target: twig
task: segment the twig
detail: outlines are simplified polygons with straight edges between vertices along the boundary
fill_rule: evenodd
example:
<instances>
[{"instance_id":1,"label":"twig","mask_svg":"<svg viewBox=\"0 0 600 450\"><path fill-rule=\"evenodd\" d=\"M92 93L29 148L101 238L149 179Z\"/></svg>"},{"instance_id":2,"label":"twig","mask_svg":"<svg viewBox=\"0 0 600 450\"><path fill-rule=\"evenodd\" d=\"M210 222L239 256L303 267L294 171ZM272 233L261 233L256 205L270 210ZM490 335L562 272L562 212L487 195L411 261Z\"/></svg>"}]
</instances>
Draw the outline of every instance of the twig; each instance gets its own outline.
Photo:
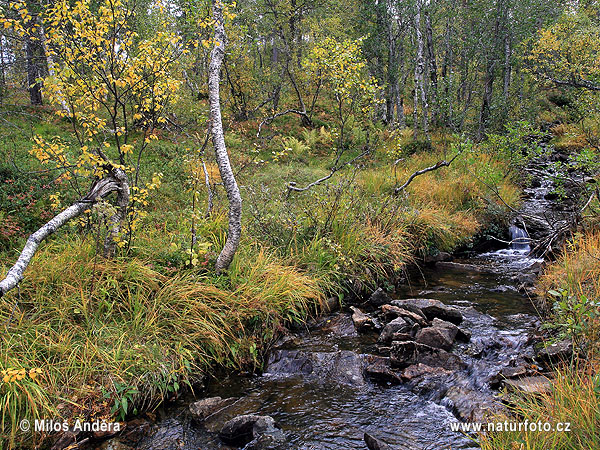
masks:
<instances>
[{"instance_id":1,"label":"twig","mask_svg":"<svg viewBox=\"0 0 600 450\"><path fill-rule=\"evenodd\" d=\"M289 182L287 186L288 191L287 196L293 191L300 192L306 191L315 186L331 178L336 172L349 165L353 163L364 156L371 152L369 148L362 152L362 153L341 165L337 165L337 160L335 165L331 169L329 174L317 180L310 183L302 188L296 187L296 182Z\"/></svg>"},{"instance_id":2,"label":"twig","mask_svg":"<svg viewBox=\"0 0 600 450\"><path fill-rule=\"evenodd\" d=\"M444 160L437 162L435 165L427 167L423 169L416 171L412 174L410 176L404 184L394 189L394 193L397 194L407 188L410 184L416 177L421 175L438 169L441 167L447 167L462 153L462 149L448 161ZM401 159L397 161L398 163Z\"/></svg>"}]
</instances>

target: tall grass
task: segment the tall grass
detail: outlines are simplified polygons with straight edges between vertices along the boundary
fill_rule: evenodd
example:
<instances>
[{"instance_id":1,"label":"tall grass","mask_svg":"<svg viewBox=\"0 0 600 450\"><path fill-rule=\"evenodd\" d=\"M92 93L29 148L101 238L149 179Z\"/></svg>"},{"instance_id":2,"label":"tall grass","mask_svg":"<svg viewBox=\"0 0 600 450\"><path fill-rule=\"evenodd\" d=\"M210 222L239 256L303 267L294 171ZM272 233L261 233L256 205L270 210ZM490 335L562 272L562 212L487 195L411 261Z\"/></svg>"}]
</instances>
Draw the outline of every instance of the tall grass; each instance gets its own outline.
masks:
<instances>
[{"instance_id":1,"label":"tall grass","mask_svg":"<svg viewBox=\"0 0 600 450\"><path fill-rule=\"evenodd\" d=\"M575 369L567 367L557 370L551 383L551 388L548 392L535 395L520 394L512 398L514 416L497 418L498 423L506 420L510 422L549 423L554 427L558 422L570 424L570 431L555 431L504 431L480 435L480 445L483 450L591 450L600 449L600 377L597 372L598 362L587 362Z\"/></svg>"},{"instance_id":2,"label":"tall grass","mask_svg":"<svg viewBox=\"0 0 600 450\"><path fill-rule=\"evenodd\" d=\"M0 353L0 370L41 369L42 375L1 382L0 387L2 448L11 448L20 436L15 428L22 418L44 418L101 415L110 415L110 407L127 395L129 407L123 413L152 408L185 384L192 385L210 373L211 366L220 365L239 369L260 364L260 352L287 324L304 320L309 312L317 310L323 294L318 280L303 274L293 266L283 264L260 248L247 246L244 257L236 260L227 279L190 272L169 277L160 273L149 262L134 258L107 260L93 258L93 243L80 238L48 244L38 253L19 291L0 300L0 320L6 327ZM121 386L127 386L136 394L125 394ZM102 407L105 395L111 400Z\"/></svg>"}]
</instances>

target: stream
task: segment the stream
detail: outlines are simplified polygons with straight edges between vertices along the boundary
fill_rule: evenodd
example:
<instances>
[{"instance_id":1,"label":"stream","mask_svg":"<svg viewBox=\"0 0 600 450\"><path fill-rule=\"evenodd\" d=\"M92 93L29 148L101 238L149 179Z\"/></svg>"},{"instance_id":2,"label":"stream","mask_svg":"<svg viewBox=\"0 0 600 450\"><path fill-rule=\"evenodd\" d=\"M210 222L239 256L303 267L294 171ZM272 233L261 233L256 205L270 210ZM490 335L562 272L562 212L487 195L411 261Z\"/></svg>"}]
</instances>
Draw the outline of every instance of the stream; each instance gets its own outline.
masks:
<instances>
[{"instance_id":1,"label":"stream","mask_svg":"<svg viewBox=\"0 0 600 450\"><path fill-rule=\"evenodd\" d=\"M504 367L530 374L534 359L531 337L540 323L529 299L518 289L524 275L536 270L541 260L529 258L527 248L502 250L479 255L463 261L440 262L411 276L411 282L390 296L395 299L435 299L455 308L463 317L460 327L471 338L466 342L454 342L451 354L463 361L456 368L443 363L431 370L416 374L388 367L374 369L369 363L374 357L387 364L381 355L390 350L378 340L383 323L377 323L379 307L367 301L356 306L373 318L374 326L358 332L349 312L343 311L320 318L278 343L272 351L263 374L259 376L232 376L210 380L201 398L217 396L228 400L220 410L201 423L191 417L188 406L194 399L183 399L158 411L155 423L143 423L139 430L105 442L95 448L109 450L136 448L149 450L190 449L212 450L242 448L244 444L228 447L217 434L226 421L242 414L268 415L275 419L285 435L286 443L280 448L305 450L314 449L365 449L364 432L368 433L395 449L465 449L478 447L472 438L450 430L450 422L476 420L486 413L501 408L493 381Z\"/></svg>"}]
</instances>

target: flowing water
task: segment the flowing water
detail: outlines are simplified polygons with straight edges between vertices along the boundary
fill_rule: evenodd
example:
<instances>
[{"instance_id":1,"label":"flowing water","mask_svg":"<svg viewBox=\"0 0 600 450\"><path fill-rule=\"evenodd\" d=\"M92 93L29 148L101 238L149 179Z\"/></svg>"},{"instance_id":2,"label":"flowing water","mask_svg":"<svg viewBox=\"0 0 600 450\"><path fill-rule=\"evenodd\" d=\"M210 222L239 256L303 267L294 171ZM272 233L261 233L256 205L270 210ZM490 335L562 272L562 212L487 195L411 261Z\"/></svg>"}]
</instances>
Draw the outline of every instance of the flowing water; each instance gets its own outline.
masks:
<instances>
[{"instance_id":1,"label":"flowing water","mask_svg":"<svg viewBox=\"0 0 600 450\"><path fill-rule=\"evenodd\" d=\"M411 284L400 289L394 294L395 298L434 298L459 308L465 317L461 327L472 332L470 343L456 344L453 352L459 355L467 365L467 369L449 377L443 386L421 386L417 389L405 383L393 385L364 378L355 363L368 354L375 354L377 334L358 334L354 329L349 314L342 312L320 319L279 346L262 376L232 376L211 380L200 397L220 396L224 398L237 397L234 404L203 425L196 425L188 416L187 405L191 399L186 399L159 412L157 421L151 428L149 435L136 444L134 448L151 449L195 449L212 450L234 448L223 445L216 433L225 420L243 414L272 415L287 435L289 449L329 449L333 450L366 449L362 434L368 432L397 449L463 449L477 447L471 438L450 430L449 423L458 421L451 401L444 397L444 392L454 384L465 386L466 391L487 405L497 393L488 387L490 377L526 352L528 335L539 325L529 299L518 291L518 277L538 261L527 256L527 250L521 247L480 255L465 262L469 264L444 263L411 276ZM104 450L120 448L117 440L102 444Z\"/></svg>"}]
</instances>

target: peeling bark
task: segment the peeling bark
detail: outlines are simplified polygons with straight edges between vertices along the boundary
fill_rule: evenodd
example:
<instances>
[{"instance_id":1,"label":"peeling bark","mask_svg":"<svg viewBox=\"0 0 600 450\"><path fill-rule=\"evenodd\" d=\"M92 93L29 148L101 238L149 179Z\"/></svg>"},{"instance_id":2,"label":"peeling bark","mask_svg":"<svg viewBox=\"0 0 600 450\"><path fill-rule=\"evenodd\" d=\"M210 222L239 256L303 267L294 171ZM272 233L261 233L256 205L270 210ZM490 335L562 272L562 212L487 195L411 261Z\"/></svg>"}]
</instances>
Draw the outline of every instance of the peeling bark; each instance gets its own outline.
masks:
<instances>
[{"instance_id":1,"label":"peeling bark","mask_svg":"<svg viewBox=\"0 0 600 450\"><path fill-rule=\"evenodd\" d=\"M215 44L211 52L208 76L208 83L211 131L213 144L221 178L229 201L229 212L228 216L229 222L227 240L217 259L215 268L217 273L227 270L239 245L241 234L241 223L242 201L239 189L232 170L224 139L224 134L221 115L220 100L220 70L223 60L226 40L221 3L217 0L212 0L213 12L213 17L215 24L214 40Z\"/></svg>"},{"instance_id":2,"label":"peeling bark","mask_svg":"<svg viewBox=\"0 0 600 450\"><path fill-rule=\"evenodd\" d=\"M120 169L114 170L114 176L118 181L120 188L117 192L116 212L110 217L109 222L110 228L105 240L104 247L104 257L109 258L113 257L116 251L116 247L121 229L121 225L126 217L127 209L129 203L130 193L128 178L125 172Z\"/></svg>"}]
</instances>

